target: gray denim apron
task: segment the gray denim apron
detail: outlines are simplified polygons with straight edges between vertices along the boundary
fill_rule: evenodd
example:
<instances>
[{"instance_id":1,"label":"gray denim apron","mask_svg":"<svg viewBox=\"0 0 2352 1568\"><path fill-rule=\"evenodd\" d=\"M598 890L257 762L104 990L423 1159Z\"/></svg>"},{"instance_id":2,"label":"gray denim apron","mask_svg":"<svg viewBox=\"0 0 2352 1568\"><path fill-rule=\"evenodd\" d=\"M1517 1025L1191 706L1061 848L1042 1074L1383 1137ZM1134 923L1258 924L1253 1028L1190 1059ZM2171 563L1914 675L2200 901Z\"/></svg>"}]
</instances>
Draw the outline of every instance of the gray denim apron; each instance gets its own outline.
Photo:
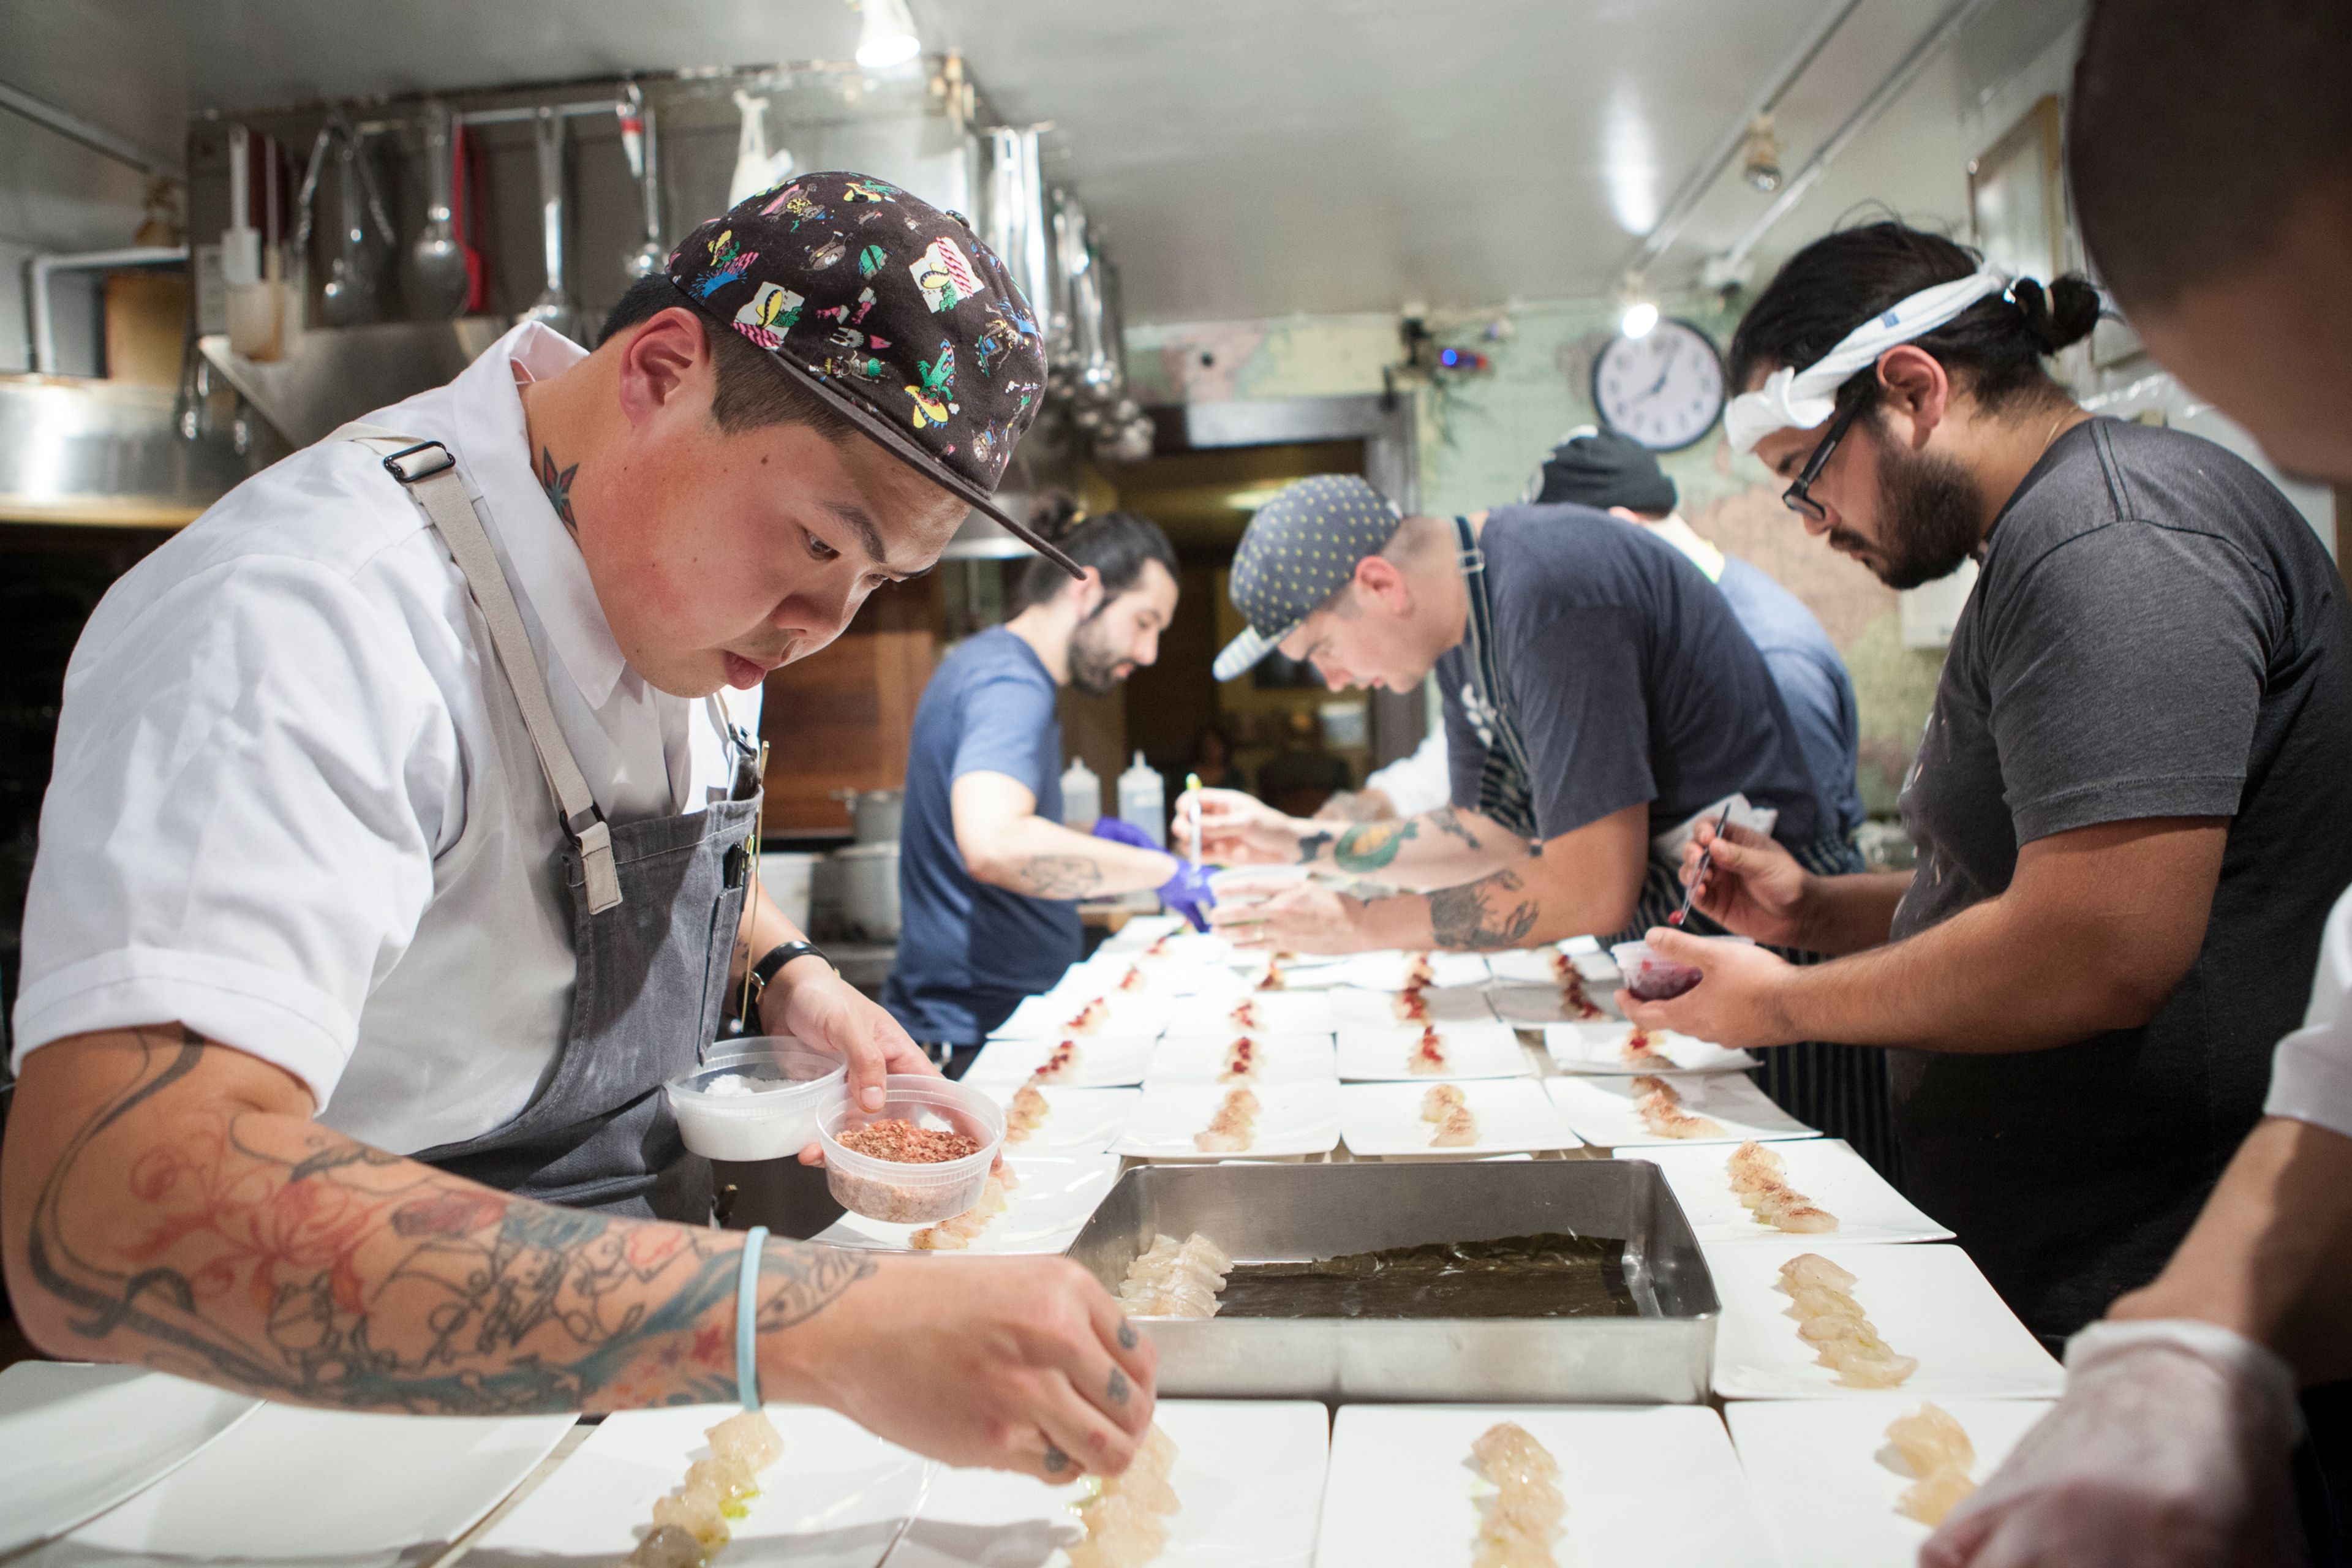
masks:
<instances>
[{"instance_id":1,"label":"gray denim apron","mask_svg":"<svg viewBox=\"0 0 2352 1568\"><path fill-rule=\"evenodd\" d=\"M1760 1087L1793 1116L1846 1141L1891 1180L1900 1178L1899 1152L1893 1134L1885 1052L1876 1047L1801 1041L1765 1052L1755 1076ZM1469 604L1466 629L1471 680L1464 695L1465 713L1487 747L1479 783L1479 812L1533 842L1540 837L1532 805L1532 763L1506 704L1483 552L1467 518L1455 517L1459 559ZM1632 922L1624 931L1602 936L1604 942L1632 941L1668 920L1684 898L1679 866L1650 854ZM1861 856L1842 837L1831 835L1790 850L1809 872L1825 877L1862 871ZM1723 929L1694 908L1685 925L1694 935L1723 935ZM1820 963L1822 955L1774 947L1780 956L1801 965Z\"/></svg>"},{"instance_id":2,"label":"gray denim apron","mask_svg":"<svg viewBox=\"0 0 2352 1568\"><path fill-rule=\"evenodd\" d=\"M551 868L569 896L577 972L569 1026L552 1073L530 1103L508 1122L474 1138L425 1150L415 1158L490 1186L561 1205L704 1224L710 1216L710 1167L685 1151L661 1084L693 1067L719 1028L751 864L746 840L756 828L761 796L755 749L712 699L705 706L736 759L730 797L693 813L608 826L560 731L509 585L447 448L355 424L335 434L374 449L442 537L484 616L499 665L557 802L566 837Z\"/></svg>"}]
</instances>

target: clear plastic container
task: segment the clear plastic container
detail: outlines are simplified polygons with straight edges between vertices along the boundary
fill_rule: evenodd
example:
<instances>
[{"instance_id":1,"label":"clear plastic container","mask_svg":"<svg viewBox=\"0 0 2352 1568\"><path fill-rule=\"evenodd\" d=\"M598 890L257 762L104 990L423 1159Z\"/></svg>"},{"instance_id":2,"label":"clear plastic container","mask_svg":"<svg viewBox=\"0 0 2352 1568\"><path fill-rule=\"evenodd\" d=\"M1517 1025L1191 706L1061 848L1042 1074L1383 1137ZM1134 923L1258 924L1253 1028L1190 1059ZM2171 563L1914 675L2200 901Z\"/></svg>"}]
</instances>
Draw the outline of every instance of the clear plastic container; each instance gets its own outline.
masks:
<instances>
[{"instance_id":1,"label":"clear plastic container","mask_svg":"<svg viewBox=\"0 0 2352 1568\"><path fill-rule=\"evenodd\" d=\"M697 1068L671 1080L664 1087L688 1150L707 1158L734 1162L790 1158L818 1139L818 1112L825 1103L842 1097L846 1068L841 1058L814 1050L788 1037L759 1037L732 1041Z\"/></svg>"},{"instance_id":2,"label":"clear plastic container","mask_svg":"<svg viewBox=\"0 0 2352 1568\"><path fill-rule=\"evenodd\" d=\"M1700 969L1674 962L1656 952L1645 941L1614 943L1609 951L1622 975L1622 984L1637 1000L1663 1000L1680 995L1696 987L1704 976ZM1750 937L1725 936L1697 940L1753 944Z\"/></svg>"},{"instance_id":3,"label":"clear plastic container","mask_svg":"<svg viewBox=\"0 0 2352 1568\"><path fill-rule=\"evenodd\" d=\"M833 1197L848 1208L866 1217L891 1223L929 1223L963 1213L978 1203L1006 1130L1004 1112L989 1096L956 1081L928 1075L887 1076L885 1105L877 1112L852 1109L845 1093L829 1101L816 1117ZM982 1149L961 1159L930 1163L898 1163L861 1154L839 1143L836 1136L846 1129L892 1118L900 1118L922 1126L961 1132L982 1141Z\"/></svg>"}]
</instances>

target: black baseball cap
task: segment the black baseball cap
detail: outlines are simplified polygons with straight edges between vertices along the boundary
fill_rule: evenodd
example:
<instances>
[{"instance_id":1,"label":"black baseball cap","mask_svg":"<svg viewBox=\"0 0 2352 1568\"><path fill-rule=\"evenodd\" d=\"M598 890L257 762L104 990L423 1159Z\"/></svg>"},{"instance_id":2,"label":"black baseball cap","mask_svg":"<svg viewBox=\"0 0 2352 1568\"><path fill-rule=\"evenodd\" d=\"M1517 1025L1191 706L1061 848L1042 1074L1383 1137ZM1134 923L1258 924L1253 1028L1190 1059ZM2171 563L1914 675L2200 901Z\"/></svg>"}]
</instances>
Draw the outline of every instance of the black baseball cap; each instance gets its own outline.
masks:
<instances>
[{"instance_id":1,"label":"black baseball cap","mask_svg":"<svg viewBox=\"0 0 2352 1568\"><path fill-rule=\"evenodd\" d=\"M987 515L1076 578L1081 569L1039 532L995 505L992 498L1013 447L1038 415L1046 378L1045 348L1034 311L1003 268L961 218L885 181L846 171L803 174L743 202L689 233L669 258L667 273L698 310L767 352L774 363L898 458Z\"/></svg>"},{"instance_id":2,"label":"black baseball cap","mask_svg":"<svg viewBox=\"0 0 2352 1568\"><path fill-rule=\"evenodd\" d=\"M1671 513L1677 505L1678 492L1672 479L1664 474L1652 450L1619 432L1584 426L1563 436L1530 482L1525 500L1538 504L1574 503L1603 510L1617 506L1645 514Z\"/></svg>"}]
</instances>

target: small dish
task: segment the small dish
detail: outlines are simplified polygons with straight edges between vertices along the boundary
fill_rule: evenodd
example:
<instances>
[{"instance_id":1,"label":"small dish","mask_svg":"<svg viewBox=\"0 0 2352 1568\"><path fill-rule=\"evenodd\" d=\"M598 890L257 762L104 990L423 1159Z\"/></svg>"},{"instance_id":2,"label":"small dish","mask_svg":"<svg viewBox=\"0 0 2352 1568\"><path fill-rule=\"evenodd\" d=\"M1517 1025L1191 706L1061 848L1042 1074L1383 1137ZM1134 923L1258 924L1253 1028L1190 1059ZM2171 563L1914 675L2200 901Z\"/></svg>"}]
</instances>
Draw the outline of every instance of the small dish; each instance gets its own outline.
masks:
<instances>
[{"instance_id":1,"label":"small dish","mask_svg":"<svg viewBox=\"0 0 2352 1568\"><path fill-rule=\"evenodd\" d=\"M927 1076L892 1074L885 1078L886 1103L877 1111L854 1110L844 1093L821 1109L817 1121L832 1196L856 1214L885 1222L919 1224L961 1215L977 1203L1006 1131L1005 1112L986 1093L956 1081ZM978 1139L982 1146L967 1156L929 1163L904 1163L861 1154L838 1142L841 1131L890 1119L902 1119L924 1127L954 1131Z\"/></svg>"},{"instance_id":2,"label":"small dish","mask_svg":"<svg viewBox=\"0 0 2352 1568\"><path fill-rule=\"evenodd\" d=\"M840 1093L846 1075L843 1058L814 1050L789 1037L761 1037L734 1042L698 1068L669 1081L664 1089L687 1149L705 1158L733 1162L751 1162L792 1157L816 1140L817 1112L826 1098Z\"/></svg>"},{"instance_id":3,"label":"small dish","mask_svg":"<svg viewBox=\"0 0 2352 1568\"><path fill-rule=\"evenodd\" d=\"M1614 943L1610 950L1612 960L1622 973L1623 988L1641 1000L1665 1000L1683 994L1700 983L1704 973L1694 966L1678 963L1655 952L1645 941ZM1753 944L1750 938L1736 936L1693 939Z\"/></svg>"}]
</instances>

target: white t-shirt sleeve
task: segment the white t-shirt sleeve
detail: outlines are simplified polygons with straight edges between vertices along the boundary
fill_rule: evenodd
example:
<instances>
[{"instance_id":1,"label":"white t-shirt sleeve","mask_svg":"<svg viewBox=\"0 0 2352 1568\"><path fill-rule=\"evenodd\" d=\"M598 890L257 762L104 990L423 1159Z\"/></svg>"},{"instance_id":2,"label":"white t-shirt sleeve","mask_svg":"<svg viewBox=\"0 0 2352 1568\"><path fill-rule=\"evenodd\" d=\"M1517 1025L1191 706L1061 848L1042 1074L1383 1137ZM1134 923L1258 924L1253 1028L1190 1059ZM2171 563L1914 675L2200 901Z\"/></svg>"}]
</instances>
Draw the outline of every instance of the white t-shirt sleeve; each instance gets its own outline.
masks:
<instances>
[{"instance_id":1,"label":"white t-shirt sleeve","mask_svg":"<svg viewBox=\"0 0 2352 1568\"><path fill-rule=\"evenodd\" d=\"M1414 816L1448 804L1452 793L1447 741L1443 725L1431 729L1413 752L1372 773L1366 780L1366 789L1379 789L1389 797L1399 816Z\"/></svg>"},{"instance_id":2,"label":"white t-shirt sleeve","mask_svg":"<svg viewBox=\"0 0 2352 1568\"><path fill-rule=\"evenodd\" d=\"M2285 1037L2275 1049L2272 1081L2264 1109L2267 1115L2304 1121L2352 1138L2352 1011L2347 1008L2347 992L2352 988L2352 891L2347 891L2333 908L2326 926L2305 1026Z\"/></svg>"},{"instance_id":3,"label":"white t-shirt sleeve","mask_svg":"<svg viewBox=\"0 0 2352 1568\"><path fill-rule=\"evenodd\" d=\"M446 706L418 657L415 632L337 571L302 559L251 554L176 582L148 601L100 606L71 661L24 924L24 969L16 1013L16 1058L68 1035L173 1021L277 1064L304 1080L323 1107L353 1050L362 1003L404 950L435 889L435 856L462 827L463 770Z\"/></svg>"}]
</instances>

